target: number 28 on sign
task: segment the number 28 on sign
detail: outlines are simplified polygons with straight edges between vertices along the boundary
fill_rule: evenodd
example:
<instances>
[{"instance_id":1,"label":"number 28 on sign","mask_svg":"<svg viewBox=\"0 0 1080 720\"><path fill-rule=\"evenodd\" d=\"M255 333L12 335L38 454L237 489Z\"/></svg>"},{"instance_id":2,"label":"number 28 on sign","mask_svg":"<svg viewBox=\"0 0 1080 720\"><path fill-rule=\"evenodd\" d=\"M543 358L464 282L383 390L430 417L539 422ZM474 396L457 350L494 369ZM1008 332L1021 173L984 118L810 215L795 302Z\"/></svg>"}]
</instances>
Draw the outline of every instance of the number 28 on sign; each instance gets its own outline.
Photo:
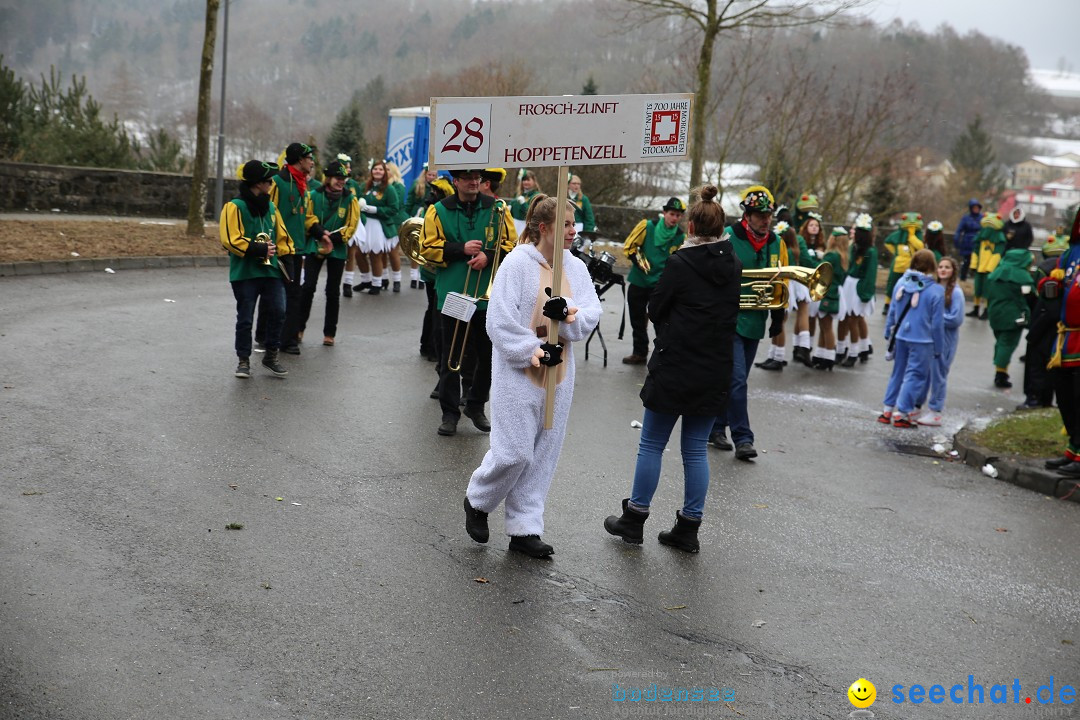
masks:
<instances>
[{"instance_id":1,"label":"number 28 on sign","mask_svg":"<svg viewBox=\"0 0 1080 720\"><path fill-rule=\"evenodd\" d=\"M439 127L432 128L434 136L433 142L436 165L444 165L470 163L477 167L485 167L488 163L490 145L489 141L491 105L483 103L441 104L437 115Z\"/></svg>"}]
</instances>

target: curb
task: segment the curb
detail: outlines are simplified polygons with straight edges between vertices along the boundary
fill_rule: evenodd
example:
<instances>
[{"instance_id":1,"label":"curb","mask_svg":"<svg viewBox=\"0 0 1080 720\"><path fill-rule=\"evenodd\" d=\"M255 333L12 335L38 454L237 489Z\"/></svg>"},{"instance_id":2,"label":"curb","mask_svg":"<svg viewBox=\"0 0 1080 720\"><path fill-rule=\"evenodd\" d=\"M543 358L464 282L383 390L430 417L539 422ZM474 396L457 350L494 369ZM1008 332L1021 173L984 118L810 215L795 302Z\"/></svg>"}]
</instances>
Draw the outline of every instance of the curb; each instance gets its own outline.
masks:
<instances>
[{"instance_id":1,"label":"curb","mask_svg":"<svg viewBox=\"0 0 1080 720\"><path fill-rule=\"evenodd\" d=\"M215 267L228 266L229 258L228 254L207 256L163 256L96 258L85 258L66 260L0 263L0 277L20 276L80 272L101 272L108 268L119 271L124 270L172 268L179 267Z\"/></svg>"},{"instance_id":2,"label":"curb","mask_svg":"<svg viewBox=\"0 0 1080 720\"><path fill-rule=\"evenodd\" d=\"M963 428L953 437L953 446L964 463L980 470L989 461L998 472L998 479L1045 495L1080 503L1080 480L1064 477L1041 467L1035 461L1010 455L1001 456L986 448L978 445L972 440L973 431Z\"/></svg>"}]
</instances>

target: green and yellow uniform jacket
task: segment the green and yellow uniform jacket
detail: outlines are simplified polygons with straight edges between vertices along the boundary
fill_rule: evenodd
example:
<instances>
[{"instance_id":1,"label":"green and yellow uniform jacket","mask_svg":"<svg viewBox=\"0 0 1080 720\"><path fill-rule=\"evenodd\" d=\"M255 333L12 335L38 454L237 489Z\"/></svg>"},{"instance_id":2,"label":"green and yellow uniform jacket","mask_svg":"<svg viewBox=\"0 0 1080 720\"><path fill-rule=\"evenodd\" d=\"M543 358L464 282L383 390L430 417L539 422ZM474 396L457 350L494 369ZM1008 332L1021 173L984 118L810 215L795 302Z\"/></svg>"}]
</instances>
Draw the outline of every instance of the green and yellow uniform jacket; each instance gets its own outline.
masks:
<instances>
[{"instance_id":1,"label":"green and yellow uniform jacket","mask_svg":"<svg viewBox=\"0 0 1080 720\"><path fill-rule=\"evenodd\" d=\"M892 256L890 271L893 273L902 274L908 270L913 255L924 247L921 231L913 227L898 229L886 237L884 244Z\"/></svg>"},{"instance_id":2,"label":"green and yellow uniform jacket","mask_svg":"<svg viewBox=\"0 0 1080 720\"><path fill-rule=\"evenodd\" d=\"M314 254L317 250L317 243L306 236L304 224L306 219L307 192L302 192L290 172L288 166L284 166L278 174L273 177L273 184L270 189L270 200L278 209L298 255Z\"/></svg>"},{"instance_id":3,"label":"green and yellow uniform jacket","mask_svg":"<svg viewBox=\"0 0 1080 720\"><path fill-rule=\"evenodd\" d=\"M377 211L374 215L366 215L362 219L365 226L370 219L379 220L386 238L396 237L400 223L397 219L402 213L402 199L397 188L393 183L382 189L373 188L362 195L367 205L375 207Z\"/></svg>"},{"instance_id":4,"label":"green and yellow uniform jacket","mask_svg":"<svg viewBox=\"0 0 1080 720\"><path fill-rule=\"evenodd\" d=\"M809 268L816 268L822 261L814 256L811 252L803 236L797 235L797 241L799 249L799 258L798 262L799 266Z\"/></svg>"},{"instance_id":5,"label":"green and yellow uniform jacket","mask_svg":"<svg viewBox=\"0 0 1080 720\"><path fill-rule=\"evenodd\" d=\"M428 207L425 215L420 244L420 254L436 267L435 285L438 310L442 309L447 293L456 292L474 296L482 296L489 286L496 252L495 237L497 232L503 237L498 249L502 253L509 252L517 243L517 235L509 209L505 202L482 194L473 202L463 203L455 193ZM471 240L483 241L488 263L478 276L466 263L471 257L465 254L464 245ZM477 303L477 310L486 310L487 301L482 300Z\"/></svg>"},{"instance_id":6,"label":"green and yellow uniform jacket","mask_svg":"<svg viewBox=\"0 0 1080 720\"><path fill-rule=\"evenodd\" d=\"M405 207L406 200L408 193L403 183L394 181L391 186L397 192L398 202L398 213L394 220L394 224L399 227L410 215L406 212Z\"/></svg>"},{"instance_id":7,"label":"green and yellow uniform jacket","mask_svg":"<svg viewBox=\"0 0 1080 720\"><path fill-rule=\"evenodd\" d=\"M978 273L989 273L994 271L1000 262L1006 246L1006 239L1003 231L988 227L982 227L975 238L975 256L972 262L972 269Z\"/></svg>"},{"instance_id":8,"label":"green and yellow uniform jacket","mask_svg":"<svg viewBox=\"0 0 1080 720\"><path fill-rule=\"evenodd\" d=\"M364 193L362 184L353 178L350 177L346 179L345 187L353 192L354 196L358 198L362 197Z\"/></svg>"},{"instance_id":9,"label":"green and yellow uniform jacket","mask_svg":"<svg viewBox=\"0 0 1080 720\"><path fill-rule=\"evenodd\" d=\"M230 282L268 277L282 279L282 275L278 265L278 257L294 254L294 246L281 215L271 201L268 213L260 217L252 214L243 198L235 198L224 204L219 221L219 234L222 245L230 253ZM277 255L270 257L267 264L267 244L254 240L259 233L264 233L275 240Z\"/></svg>"},{"instance_id":10,"label":"green and yellow uniform jacket","mask_svg":"<svg viewBox=\"0 0 1080 720\"><path fill-rule=\"evenodd\" d=\"M1024 318L1025 324L1030 316L1029 306L1022 288L1028 286L1029 292L1033 291L1034 279L1029 270L1032 260L1031 254L1024 248L1012 248L1005 252L997 266L987 280L985 295L988 301L988 318L991 329L997 331L1019 329L1018 318Z\"/></svg>"},{"instance_id":11,"label":"green and yellow uniform jacket","mask_svg":"<svg viewBox=\"0 0 1080 720\"><path fill-rule=\"evenodd\" d=\"M841 263L842 259L841 254L835 250L830 250L823 256L822 263L829 262L832 266L832 279L828 289L820 302L819 311L826 314L835 314L839 313L840 290L847 277L848 273Z\"/></svg>"},{"instance_id":12,"label":"green and yellow uniform jacket","mask_svg":"<svg viewBox=\"0 0 1080 720\"><path fill-rule=\"evenodd\" d=\"M422 176L414 182L413 186L406 196L404 202L404 210L407 217L412 217L417 216L418 212L423 205L429 189L428 185L424 177ZM421 194L417 195L417 189L420 189Z\"/></svg>"},{"instance_id":13,"label":"green and yellow uniform jacket","mask_svg":"<svg viewBox=\"0 0 1080 720\"><path fill-rule=\"evenodd\" d=\"M577 198L571 197L570 200L575 206L575 222L583 224L582 232L595 232L596 228L595 217L588 197L581 193Z\"/></svg>"},{"instance_id":14,"label":"green and yellow uniform jacket","mask_svg":"<svg viewBox=\"0 0 1080 720\"><path fill-rule=\"evenodd\" d=\"M307 185L307 189L309 194L315 191L323 185L321 181L315 178L309 178Z\"/></svg>"},{"instance_id":15,"label":"green and yellow uniform jacket","mask_svg":"<svg viewBox=\"0 0 1080 720\"><path fill-rule=\"evenodd\" d=\"M521 199L515 199L510 205L510 211L513 218L522 221L526 219L527 212L532 200L540 192L535 189L518 196Z\"/></svg>"},{"instance_id":16,"label":"green and yellow uniform jacket","mask_svg":"<svg viewBox=\"0 0 1080 720\"><path fill-rule=\"evenodd\" d=\"M662 214L651 220L643 220L638 223L624 242L624 253L628 258L637 254L648 262L650 269L647 274L634 262L627 278L628 282L639 287L650 288L656 285L671 254L678 250L685 239L685 232L677 225L673 228L667 228L664 223Z\"/></svg>"},{"instance_id":17,"label":"green and yellow uniform jacket","mask_svg":"<svg viewBox=\"0 0 1080 720\"><path fill-rule=\"evenodd\" d=\"M355 232L361 215L357 196L346 186L337 200L331 200L326 193L327 186L323 186L309 194L305 226L309 236L313 232L320 236L322 229L331 233L340 230L340 238L335 238L330 257L343 260L347 258L348 242Z\"/></svg>"},{"instance_id":18,"label":"green and yellow uniform jacket","mask_svg":"<svg viewBox=\"0 0 1080 720\"><path fill-rule=\"evenodd\" d=\"M787 253L785 243L771 230L768 238L760 250L755 250L747 237L741 221L737 221L725 229L723 238L730 240L738 257L742 263L743 270L778 267L787 263ZM767 320L769 316L769 310L739 310L736 331L742 337L752 340L759 340L765 337ZM749 288L744 288L742 295L753 295Z\"/></svg>"},{"instance_id":19,"label":"green and yellow uniform jacket","mask_svg":"<svg viewBox=\"0 0 1080 720\"><path fill-rule=\"evenodd\" d=\"M856 248L852 246L850 250L847 276L857 279L856 293L862 302L868 302L873 299L876 293L876 288L878 261L877 249L871 245L861 258L855 259ZM838 267L834 263L834 273Z\"/></svg>"}]
</instances>

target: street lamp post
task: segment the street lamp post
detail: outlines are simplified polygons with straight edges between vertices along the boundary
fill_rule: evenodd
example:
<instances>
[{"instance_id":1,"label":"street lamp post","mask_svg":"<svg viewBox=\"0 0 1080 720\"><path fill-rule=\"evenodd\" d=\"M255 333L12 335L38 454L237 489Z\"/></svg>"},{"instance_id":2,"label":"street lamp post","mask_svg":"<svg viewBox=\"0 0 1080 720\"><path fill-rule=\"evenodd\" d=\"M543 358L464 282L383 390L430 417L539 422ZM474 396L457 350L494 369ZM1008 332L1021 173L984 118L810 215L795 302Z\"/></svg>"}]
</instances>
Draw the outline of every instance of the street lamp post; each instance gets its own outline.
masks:
<instances>
[{"instance_id":1,"label":"street lamp post","mask_svg":"<svg viewBox=\"0 0 1080 720\"><path fill-rule=\"evenodd\" d=\"M225 0L223 28L221 92L219 129L217 149L217 174L215 194L215 208L223 207L224 181L224 137L226 102L227 53L228 31L228 19L230 0Z\"/></svg>"}]
</instances>

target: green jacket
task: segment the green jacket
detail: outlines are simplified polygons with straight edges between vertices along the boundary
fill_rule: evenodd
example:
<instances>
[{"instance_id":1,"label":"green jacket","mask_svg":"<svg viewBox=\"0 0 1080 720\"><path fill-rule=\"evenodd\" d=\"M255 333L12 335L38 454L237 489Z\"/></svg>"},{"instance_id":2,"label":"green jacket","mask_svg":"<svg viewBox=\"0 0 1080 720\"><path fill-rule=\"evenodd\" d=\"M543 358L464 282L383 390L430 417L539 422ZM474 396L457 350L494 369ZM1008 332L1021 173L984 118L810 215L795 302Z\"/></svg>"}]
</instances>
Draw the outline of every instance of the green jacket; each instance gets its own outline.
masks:
<instances>
[{"instance_id":1,"label":"green jacket","mask_svg":"<svg viewBox=\"0 0 1080 720\"><path fill-rule=\"evenodd\" d=\"M673 235L666 245L658 247L654 241L655 232L659 223L663 222L662 215L650 220L643 220L638 223L624 242L624 253L629 257L636 252L646 259L650 267L648 275L634 262L626 279L630 284L645 288L651 288L657 284L669 257L681 246L685 239L685 233L680 227L676 227Z\"/></svg>"},{"instance_id":2,"label":"green jacket","mask_svg":"<svg viewBox=\"0 0 1080 720\"><path fill-rule=\"evenodd\" d=\"M994 271L988 276L985 294L988 302L988 319L992 330L999 331L1019 328L1018 318L1023 318L1025 325L1029 318L1029 308L1023 288L1027 287L1029 292L1033 291L1034 279L1029 270L1032 260L1030 252L1022 248L1013 248L1006 251Z\"/></svg>"},{"instance_id":3,"label":"green jacket","mask_svg":"<svg viewBox=\"0 0 1080 720\"><path fill-rule=\"evenodd\" d=\"M428 189L426 179L422 176L414 182L412 189L407 194L404 201L404 209L406 217L415 217L423 205ZM417 188L421 189L421 195L417 195Z\"/></svg>"},{"instance_id":4,"label":"green jacket","mask_svg":"<svg viewBox=\"0 0 1080 720\"><path fill-rule=\"evenodd\" d=\"M529 206L532 200L540 191L534 189L524 194L510 203L510 211L513 218L517 220L525 220Z\"/></svg>"},{"instance_id":5,"label":"green jacket","mask_svg":"<svg viewBox=\"0 0 1080 720\"><path fill-rule=\"evenodd\" d=\"M344 189L340 197L335 201L330 200L326 194L326 185L309 194L306 222L306 230L310 233L318 227L332 233L340 230L340 237L335 239L330 257L341 259L347 259L348 242L355 232L360 219L360 212L358 200L348 187Z\"/></svg>"},{"instance_id":6,"label":"green jacket","mask_svg":"<svg viewBox=\"0 0 1080 720\"><path fill-rule=\"evenodd\" d=\"M798 265L802 267L811 268L815 268L822 262L812 254L803 236L797 235L797 242L799 249L799 254Z\"/></svg>"},{"instance_id":7,"label":"green jacket","mask_svg":"<svg viewBox=\"0 0 1080 720\"><path fill-rule=\"evenodd\" d=\"M828 314L835 314L839 313L840 289L846 280L847 272L841 264L841 254L835 250L827 251L821 263L829 262L832 266L833 273L832 280L826 293L820 302L819 311Z\"/></svg>"},{"instance_id":8,"label":"green jacket","mask_svg":"<svg viewBox=\"0 0 1080 720\"><path fill-rule=\"evenodd\" d=\"M582 193L577 199L571 198L571 202L575 204L575 221L583 224L582 232L595 232L596 228L595 218L589 198Z\"/></svg>"},{"instance_id":9,"label":"green jacket","mask_svg":"<svg viewBox=\"0 0 1080 720\"><path fill-rule=\"evenodd\" d=\"M284 166L278 174L273 176L273 184L270 189L270 200L278 208L291 239L298 255L314 254L317 250L317 243L306 236L305 228L307 199L307 192L301 193L287 166Z\"/></svg>"},{"instance_id":10,"label":"green jacket","mask_svg":"<svg viewBox=\"0 0 1080 720\"><path fill-rule=\"evenodd\" d=\"M740 221L736 221L725 229L723 237L731 241L735 251L742 264L743 270L777 267L782 264L783 242L776 234L770 231L769 237L760 251L755 251L748 239ZM769 310L739 310L736 331L742 337L752 340L760 340L766 336L766 322L769 316ZM748 290L742 294L750 294Z\"/></svg>"},{"instance_id":11,"label":"green jacket","mask_svg":"<svg viewBox=\"0 0 1080 720\"><path fill-rule=\"evenodd\" d=\"M859 298L862 302L869 302L876 295L876 287L878 263L878 254L876 248L872 246L868 248L862 258L855 260L855 253L856 249L853 245L850 250L848 271L847 275L858 279L856 291ZM836 267L834 264L834 272Z\"/></svg>"},{"instance_id":12,"label":"green jacket","mask_svg":"<svg viewBox=\"0 0 1080 720\"><path fill-rule=\"evenodd\" d=\"M403 210L402 199L396 184L389 184L380 192L374 188L365 193L363 197L367 205L376 208L374 215L365 213L363 220L365 227L371 219L377 220L381 224L383 231L387 238L396 237L400 223L398 219L401 215Z\"/></svg>"},{"instance_id":13,"label":"green jacket","mask_svg":"<svg viewBox=\"0 0 1080 720\"><path fill-rule=\"evenodd\" d=\"M294 248L290 235L286 229L281 216L271 201L267 214L261 217L250 214L246 201L241 198L234 198L224 204L219 221L219 236L223 246L230 253L230 282L234 282L258 278L282 278L278 263L278 256L293 254ZM255 241L260 232L275 240L277 255L267 258L266 243Z\"/></svg>"}]
</instances>

